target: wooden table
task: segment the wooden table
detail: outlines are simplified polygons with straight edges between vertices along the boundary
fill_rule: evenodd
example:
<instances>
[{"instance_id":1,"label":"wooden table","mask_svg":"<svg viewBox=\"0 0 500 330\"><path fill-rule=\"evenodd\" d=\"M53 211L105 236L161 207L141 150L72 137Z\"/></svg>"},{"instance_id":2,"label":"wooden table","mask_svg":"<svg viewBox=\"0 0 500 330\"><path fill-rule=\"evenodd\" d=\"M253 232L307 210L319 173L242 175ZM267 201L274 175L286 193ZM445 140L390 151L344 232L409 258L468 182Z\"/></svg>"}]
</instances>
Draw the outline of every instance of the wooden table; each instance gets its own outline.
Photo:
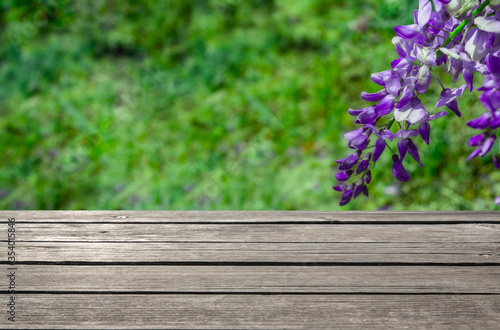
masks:
<instances>
[{"instance_id":1,"label":"wooden table","mask_svg":"<svg viewBox=\"0 0 500 330\"><path fill-rule=\"evenodd\" d=\"M0 328L211 328L224 329L247 328L379 328L500 329L500 212L241 212L167 211L162 212L126 211L1 211L2 231L1 315ZM14 218L15 242L8 250L8 218ZM8 320L11 295L15 298L15 323ZM9 276L14 270L15 293L9 293ZM14 265L7 262L7 251L16 251Z\"/></svg>"}]
</instances>

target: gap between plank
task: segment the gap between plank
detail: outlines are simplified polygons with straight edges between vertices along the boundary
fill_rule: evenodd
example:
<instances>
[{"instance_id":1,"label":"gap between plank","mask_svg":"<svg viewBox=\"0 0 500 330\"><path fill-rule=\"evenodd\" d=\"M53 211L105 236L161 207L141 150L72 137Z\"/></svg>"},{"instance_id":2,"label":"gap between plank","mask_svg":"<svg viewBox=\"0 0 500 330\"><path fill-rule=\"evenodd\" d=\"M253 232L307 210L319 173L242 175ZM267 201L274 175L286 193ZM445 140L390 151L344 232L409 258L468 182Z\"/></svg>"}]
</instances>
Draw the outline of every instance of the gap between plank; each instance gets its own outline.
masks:
<instances>
[{"instance_id":1,"label":"gap between plank","mask_svg":"<svg viewBox=\"0 0 500 330\"><path fill-rule=\"evenodd\" d=\"M16 295L28 294L33 295L43 294L66 295L74 294L85 295L107 294L108 295L192 295L317 295L366 295L411 296L434 295L452 295L456 296L460 295L465 296L495 296L500 295L500 293L478 293L464 292L460 293L452 292L380 292L348 292L350 291L342 292L273 292L261 291L251 292L243 291L239 292L231 291L96 291L28 291L16 290ZM0 291L0 294L8 294L8 291Z\"/></svg>"},{"instance_id":2,"label":"gap between plank","mask_svg":"<svg viewBox=\"0 0 500 330\"><path fill-rule=\"evenodd\" d=\"M429 262L425 263L415 262L334 262L236 262L232 261L228 262L194 261L162 261L140 262L111 262L101 261L97 262L91 261L16 261L16 265L66 265L70 266L89 265L103 266L112 265L130 265L153 266L163 265L168 266L240 266L244 267L267 266L371 266L369 267L378 266L450 266L457 267L455 266L471 267L500 266L499 262L471 263L466 262L462 263L433 263ZM11 264L7 261L0 261L0 264Z\"/></svg>"},{"instance_id":3,"label":"gap between plank","mask_svg":"<svg viewBox=\"0 0 500 330\"><path fill-rule=\"evenodd\" d=\"M16 223L35 224L78 224L82 225L89 224L158 224L181 225L256 225L278 225L313 224L323 225L327 224L342 225L372 225L385 224L392 225L396 224L401 225L423 225L464 224L500 224L500 220L468 220L446 221L417 221L419 220L403 221L397 220L393 221L389 220L375 221L358 221L328 220L326 219L322 221L315 220L313 221L268 221L270 222L248 221L244 222L238 221L230 221L218 222L210 221L188 222L155 221L84 221L30 221L16 220ZM7 224L7 221L0 221L0 223Z\"/></svg>"}]
</instances>

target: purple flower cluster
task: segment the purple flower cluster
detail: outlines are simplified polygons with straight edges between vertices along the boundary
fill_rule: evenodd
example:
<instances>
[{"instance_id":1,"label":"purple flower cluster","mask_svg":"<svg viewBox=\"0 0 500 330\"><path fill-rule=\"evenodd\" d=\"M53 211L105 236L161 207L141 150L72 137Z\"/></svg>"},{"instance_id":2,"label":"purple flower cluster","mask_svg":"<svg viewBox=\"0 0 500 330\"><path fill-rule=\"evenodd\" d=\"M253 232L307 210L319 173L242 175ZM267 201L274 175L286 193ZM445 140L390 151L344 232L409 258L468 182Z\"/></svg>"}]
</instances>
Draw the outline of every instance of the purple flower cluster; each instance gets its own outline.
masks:
<instances>
[{"instance_id":1,"label":"purple flower cluster","mask_svg":"<svg viewBox=\"0 0 500 330\"><path fill-rule=\"evenodd\" d=\"M440 108L445 106L460 118L461 113L458 107L457 98L461 96L466 88L470 91L474 90L473 82L474 74L479 73L485 77L483 86L476 90L483 92L479 98L486 110L483 115L466 123L469 127L484 131L469 140L468 145L476 148L467 160L477 156L483 157L492 149L500 123L500 10L500 0L475 1L471 0L419 0L419 9L414 11L414 24L394 27L396 35L392 40L399 57L390 64L392 69L372 74L371 79L383 88L375 93L361 92L361 99L373 103L364 109L348 109L349 114L356 117L355 121L360 127L344 135L353 153L345 158L336 160L339 172L335 176L341 183L332 188L342 193L339 205L344 206L362 193L368 196L368 185L371 180L371 169L386 149L392 153L392 169L394 178L405 183L410 177L402 162L408 154L422 167L418 150L413 139L419 136L429 145L431 121L447 115L446 110L431 114L426 110L418 97L428 91L432 78L432 68L443 65L454 83L462 74L465 84L457 88L445 88L437 78L442 90L435 107ZM496 154L492 157L496 169L500 169L500 158ZM391 141L397 140L397 152L390 148L387 140ZM357 177L351 183L347 183L351 178ZM500 196L495 202L500 205Z\"/></svg>"}]
</instances>

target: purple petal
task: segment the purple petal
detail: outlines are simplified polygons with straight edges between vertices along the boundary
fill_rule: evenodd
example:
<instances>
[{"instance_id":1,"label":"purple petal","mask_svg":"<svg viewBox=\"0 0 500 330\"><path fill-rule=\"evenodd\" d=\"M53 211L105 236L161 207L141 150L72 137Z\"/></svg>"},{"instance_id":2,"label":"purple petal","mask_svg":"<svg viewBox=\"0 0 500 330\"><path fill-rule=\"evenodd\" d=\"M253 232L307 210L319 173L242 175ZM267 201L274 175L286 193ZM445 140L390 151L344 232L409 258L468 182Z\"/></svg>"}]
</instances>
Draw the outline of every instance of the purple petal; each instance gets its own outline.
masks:
<instances>
[{"instance_id":1,"label":"purple petal","mask_svg":"<svg viewBox=\"0 0 500 330\"><path fill-rule=\"evenodd\" d=\"M353 116L357 116L366 110L367 109L348 109L348 113Z\"/></svg>"},{"instance_id":2,"label":"purple petal","mask_svg":"<svg viewBox=\"0 0 500 330\"><path fill-rule=\"evenodd\" d=\"M366 101L371 102L376 102L381 100L387 95L387 91L384 89L374 93L361 92L361 98Z\"/></svg>"},{"instance_id":3,"label":"purple petal","mask_svg":"<svg viewBox=\"0 0 500 330\"><path fill-rule=\"evenodd\" d=\"M393 133L386 129L383 129L378 132L375 131L374 134L375 135L378 137L382 137L381 138L390 140L391 142L396 138L396 134Z\"/></svg>"},{"instance_id":4,"label":"purple petal","mask_svg":"<svg viewBox=\"0 0 500 330\"><path fill-rule=\"evenodd\" d=\"M393 174L396 179L402 182L407 182L410 178L402 163L397 155L393 155L392 157L393 163Z\"/></svg>"},{"instance_id":5,"label":"purple petal","mask_svg":"<svg viewBox=\"0 0 500 330\"><path fill-rule=\"evenodd\" d=\"M490 137L486 139L486 140L481 148L481 152L479 154L480 157L484 157L491 149L496 139L496 137L495 135L491 135Z\"/></svg>"},{"instance_id":6,"label":"purple petal","mask_svg":"<svg viewBox=\"0 0 500 330\"><path fill-rule=\"evenodd\" d=\"M408 143L406 139L402 139L398 141L397 146L398 144L398 150L400 155L400 159L402 162L407 152L408 148Z\"/></svg>"},{"instance_id":7,"label":"purple petal","mask_svg":"<svg viewBox=\"0 0 500 330\"><path fill-rule=\"evenodd\" d=\"M470 92L472 92L473 88L473 81L474 71L471 70L463 69L463 72L462 72L464 79L466 82Z\"/></svg>"},{"instance_id":8,"label":"purple petal","mask_svg":"<svg viewBox=\"0 0 500 330\"><path fill-rule=\"evenodd\" d=\"M343 192L346 188L348 186L344 185L339 185L332 187L332 189L339 192Z\"/></svg>"},{"instance_id":9,"label":"purple petal","mask_svg":"<svg viewBox=\"0 0 500 330\"><path fill-rule=\"evenodd\" d=\"M365 176L365 180L366 184L369 184L370 183L372 178L371 173L370 169L369 171L368 169Z\"/></svg>"},{"instance_id":10,"label":"purple petal","mask_svg":"<svg viewBox=\"0 0 500 330\"><path fill-rule=\"evenodd\" d=\"M348 170L346 171L340 172L336 174L335 173L335 178L339 181L345 181L349 179L353 172L352 170Z\"/></svg>"},{"instance_id":11,"label":"purple petal","mask_svg":"<svg viewBox=\"0 0 500 330\"><path fill-rule=\"evenodd\" d=\"M357 151L346 158L338 168L339 170L344 171L349 169L353 167L358 161L361 154L361 151L359 150Z\"/></svg>"},{"instance_id":12,"label":"purple petal","mask_svg":"<svg viewBox=\"0 0 500 330\"><path fill-rule=\"evenodd\" d=\"M397 77L393 77L393 78L388 80L386 83L386 88L389 93L395 96L399 96L399 91L401 87L401 82L399 78Z\"/></svg>"},{"instance_id":13,"label":"purple petal","mask_svg":"<svg viewBox=\"0 0 500 330\"><path fill-rule=\"evenodd\" d=\"M429 145L430 129L430 125L428 122L424 122L420 124L418 129L420 134L420 135L425 142Z\"/></svg>"},{"instance_id":14,"label":"purple petal","mask_svg":"<svg viewBox=\"0 0 500 330\"><path fill-rule=\"evenodd\" d=\"M464 84L459 87L452 89L451 90L451 97L456 99L462 95L464 91L467 86L467 85Z\"/></svg>"},{"instance_id":15,"label":"purple petal","mask_svg":"<svg viewBox=\"0 0 500 330\"><path fill-rule=\"evenodd\" d=\"M411 72L412 66L412 60L411 60L407 58L402 58L401 60L392 67L394 71L398 77L403 78Z\"/></svg>"},{"instance_id":16,"label":"purple petal","mask_svg":"<svg viewBox=\"0 0 500 330\"><path fill-rule=\"evenodd\" d=\"M363 194L368 197L369 197L369 194L368 189L366 185L364 185L363 188Z\"/></svg>"},{"instance_id":17,"label":"purple petal","mask_svg":"<svg viewBox=\"0 0 500 330\"><path fill-rule=\"evenodd\" d=\"M432 9L432 5L430 1L426 0L419 0L418 20L418 24L421 28L425 26L427 24L431 17Z\"/></svg>"},{"instance_id":18,"label":"purple petal","mask_svg":"<svg viewBox=\"0 0 500 330\"><path fill-rule=\"evenodd\" d=\"M395 46L396 51L398 55L402 58L406 58L409 54L411 50L406 40L400 37L396 36L397 37L393 37L392 42Z\"/></svg>"},{"instance_id":19,"label":"purple petal","mask_svg":"<svg viewBox=\"0 0 500 330\"><path fill-rule=\"evenodd\" d=\"M394 60L393 60L390 65L391 65L391 68L394 69L394 67L398 65L403 59L404 58L398 58Z\"/></svg>"},{"instance_id":20,"label":"purple petal","mask_svg":"<svg viewBox=\"0 0 500 330\"><path fill-rule=\"evenodd\" d=\"M395 98L394 95L388 95L381 100L375 107L375 113L380 117L384 116L390 113L394 108L394 102Z\"/></svg>"},{"instance_id":21,"label":"purple petal","mask_svg":"<svg viewBox=\"0 0 500 330\"><path fill-rule=\"evenodd\" d=\"M380 72L371 74L371 77L373 81L377 84L385 87L386 82L392 75L392 71L390 70Z\"/></svg>"},{"instance_id":22,"label":"purple petal","mask_svg":"<svg viewBox=\"0 0 500 330\"><path fill-rule=\"evenodd\" d=\"M348 142L348 147L352 149L364 149L366 146L368 140L368 136L365 134L358 134L357 136Z\"/></svg>"},{"instance_id":23,"label":"purple petal","mask_svg":"<svg viewBox=\"0 0 500 330\"><path fill-rule=\"evenodd\" d=\"M353 195L353 199L354 199L360 195L363 191L364 184L359 185L358 183L354 189Z\"/></svg>"},{"instance_id":24,"label":"purple petal","mask_svg":"<svg viewBox=\"0 0 500 330\"><path fill-rule=\"evenodd\" d=\"M467 145L470 146L477 146L481 144L482 144L485 139L486 135L487 134L484 133L480 134L473 136L468 140Z\"/></svg>"},{"instance_id":25,"label":"purple petal","mask_svg":"<svg viewBox=\"0 0 500 330\"><path fill-rule=\"evenodd\" d=\"M488 127L492 116L490 113L484 113L483 115L475 119L471 120L466 123L469 127L476 129L484 129Z\"/></svg>"},{"instance_id":26,"label":"purple petal","mask_svg":"<svg viewBox=\"0 0 500 330\"><path fill-rule=\"evenodd\" d=\"M500 196L495 199L495 204L500 205Z\"/></svg>"},{"instance_id":27,"label":"purple petal","mask_svg":"<svg viewBox=\"0 0 500 330\"><path fill-rule=\"evenodd\" d=\"M495 111L495 106L493 105L493 101L491 97L486 93L484 93L479 96L479 98L480 100L483 105L490 113L494 113Z\"/></svg>"},{"instance_id":28,"label":"purple petal","mask_svg":"<svg viewBox=\"0 0 500 330\"><path fill-rule=\"evenodd\" d=\"M468 161L475 157L481 152L481 148L478 148L474 150L469 156L466 160L467 161Z\"/></svg>"},{"instance_id":29,"label":"purple petal","mask_svg":"<svg viewBox=\"0 0 500 330\"><path fill-rule=\"evenodd\" d=\"M348 140L352 140L354 138L362 132L362 128L360 128L346 133L344 134L344 138Z\"/></svg>"},{"instance_id":30,"label":"purple petal","mask_svg":"<svg viewBox=\"0 0 500 330\"><path fill-rule=\"evenodd\" d=\"M440 66L441 64L445 64L446 66L447 60L447 56L443 53L441 53L441 54L437 56L436 62L436 66Z\"/></svg>"},{"instance_id":31,"label":"purple petal","mask_svg":"<svg viewBox=\"0 0 500 330\"><path fill-rule=\"evenodd\" d=\"M413 159L419 163L420 167L423 167L423 164L421 163L418 150L416 146L411 139L408 139L408 150L409 154L413 157Z\"/></svg>"},{"instance_id":32,"label":"purple petal","mask_svg":"<svg viewBox=\"0 0 500 330\"><path fill-rule=\"evenodd\" d=\"M416 24L410 24L412 25L403 26L399 25L394 27L394 30L399 37L406 39L411 39L415 37L418 33L418 25Z\"/></svg>"},{"instance_id":33,"label":"purple petal","mask_svg":"<svg viewBox=\"0 0 500 330\"><path fill-rule=\"evenodd\" d=\"M405 130L401 129L403 130L399 130L395 135L396 138L400 139L404 139L406 138L418 136L418 131L416 130Z\"/></svg>"},{"instance_id":34,"label":"purple petal","mask_svg":"<svg viewBox=\"0 0 500 330\"><path fill-rule=\"evenodd\" d=\"M445 27L445 23L436 17L436 18L431 19L431 21L429 21L429 25L427 28L427 32L433 35L439 35L441 32ZM435 12L439 14L439 13L442 9L442 4L438 2L434 2L435 8Z\"/></svg>"},{"instance_id":35,"label":"purple petal","mask_svg":"<svg viewBox=\"0 0 500 330\"><path fill-rule=\"evenodd\" d=\"M498 75L500 75L500 58L491 54L488 54L485 61L489 71L493 74Z\"/></svg>"},{"instance_id":36,"label":"purple petal","mask_svg":"<svg viewBox=\"0 0 500 330\"><path fill-rule=\"evenodd\" d=\"M493 114L492 119L489 125L490 129L496 129L500 127L500 112L496 111Z\"/></svg>"},{"instance_id":37,"label":"purple petal","mask_svg":"<svg viewBox=\"0 0 500 330\"><path fill-rule=\"evenodd\" d=\"M350 184L346 189L342 195L341 198L339 205L342 206L346 205L351 200L353 192L353 184Z\"/></svg>"},{"instance_id":38,"label":"purple petal","mask_svg":"<svg viewBox=\"0 0 500 330\"><path fill-rule=\"evenodd\" d=\"M451 89L447 88L441 92L440 97L437 102L435 106L437 108L444 106L452 97L452 93Z\"/></svg>"},{"instance_id":39,"label":"purple petal","mask_svg":"<svg viewBox=\"0 0 500 330\"><path fill-rule=\"evenodd\" d=\"M370 163L371 155L370 153L366 155L365 156L361 162L359 163L354 172L356 176L357 175L358 175L365 171L368 167Z\"/></svg>"},{"instance_id":40,"label":"purple petal","mask_svg":"<svg viewBox=\"0 0 500 330\"><path fill-rule=\"evenodd\" d=\"M373 124L376 118L377 118L377 114L375 112L375 108L376 107L372 106L360 114L357 118L355 122L355 123L360 124Z\"/></svg>"},{"instance_id":41,"label":"purple petal","mask_svg":"<svg viewBox=\"0 0 500 330\"><path fill-rule=\"evenodd\" d=\"M379 158L385 149L386 145L385 140L381 137L380 137L376 140L375 145L375 146L373 154L373 162L376 162Z\"/></svg>"},{"instance_id":42,"label":"purple petal","mask_svg":"<svg viewBox=\"0 0 500 330\"><path fill-rule=\"evenodd\" d=\"M399 109L406 105L410 101L413 96L414 92L414 88L412 86L408 85L403 89L401 96L401 97L396 106L397 109Z\"/></svg>"},{"instance_id":43,"label":"purple petal","mask_svg":"<svg viewBox=\"0 0 500 330\"><path fill-rule=\"evenodd\" d=\"M443 111L439 112L434 115L428 115L427 120L425 121L430 121L435 119L443 117L447 115L447 112L446 111Z\"/></svg>"},{"instance_id":44,"label":"purple petal","mask_svg":"<svg viewBox=\"0 0 500 330\"><path fill-rule=\"evenodd\" d=\"M461 113L458 107L458 104L456 100L453 100L446 104L446 105L449 109L455 113L458 117L461 117Z\"/></svg>"}]
</instances>

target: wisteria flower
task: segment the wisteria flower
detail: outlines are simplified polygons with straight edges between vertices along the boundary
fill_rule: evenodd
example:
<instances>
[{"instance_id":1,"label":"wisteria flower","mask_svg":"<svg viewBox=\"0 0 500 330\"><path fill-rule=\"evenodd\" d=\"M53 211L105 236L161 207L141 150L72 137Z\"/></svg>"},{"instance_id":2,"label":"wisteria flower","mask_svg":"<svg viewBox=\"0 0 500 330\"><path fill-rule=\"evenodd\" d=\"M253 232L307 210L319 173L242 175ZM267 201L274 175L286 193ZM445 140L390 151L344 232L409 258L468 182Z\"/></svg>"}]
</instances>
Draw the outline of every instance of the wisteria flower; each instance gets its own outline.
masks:
<instances>
[{"instance_id":1,"label":"wisteria flower","mask_svg":"<svg viewBox=\"0 0 500 330\"><path fill-rule=\"evenodd\" d=\"M467 120L466 125L482 132L471 137L466 145L474 148L466 160L479 156L484 157L492 151L500 133L500 0L419 0L413 24L394 26L395 36L392 40L398 57L389 64L391 69L371 74L372 81L383 88L373 93L361 92L361 99L373 103L364 109L348 109L349 114L356 117L355 123L362 126L345 134L348 147L356 151L345 158L337 160L338 170L334 177L342 183L332 188L342 193L339 205L345 205L362 194L369 196L367 185L372 181L372 168L385 153L391 152L393 177L402 182L410 181L410 176L404 164L409 161L415 161L423 168L423 163L420 156L417 137L421 138L428 146L431 141L431 121L447 116L447 112L436 110L445 106L458 116L462 116L458 103L465 90L474 91L474 75L482 75L484 79L483 85L477 89L482 94L478 97L485 110L479 117ZM428 92L434 80L442 89L433 109L423 105L420 96ZM447 87L434 75L432 70L442 65L454 83L463 78L464 84L454 88ZM494 168L500 170L500 157L496 152L492 157ZM500 196L494 202L500 206Z\"/></svg>"}]
</instances>

